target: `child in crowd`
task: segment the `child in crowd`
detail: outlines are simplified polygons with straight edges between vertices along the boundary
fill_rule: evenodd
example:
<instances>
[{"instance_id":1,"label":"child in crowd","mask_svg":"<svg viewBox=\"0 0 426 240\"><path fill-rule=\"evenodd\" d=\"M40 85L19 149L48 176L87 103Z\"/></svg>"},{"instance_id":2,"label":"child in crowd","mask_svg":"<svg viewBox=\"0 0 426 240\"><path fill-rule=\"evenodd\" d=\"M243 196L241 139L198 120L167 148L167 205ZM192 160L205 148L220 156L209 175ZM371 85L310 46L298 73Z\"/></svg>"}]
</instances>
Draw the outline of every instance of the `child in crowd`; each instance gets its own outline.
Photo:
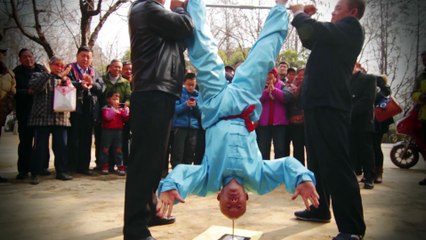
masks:
<instances>
[{"instance_id":1,"label":"child in crowd","mask_svg":"<svg viewBox=\"0 0 426 240\"><path fill-rule=\"evenodd\" d=\"M107 175L109 171L109 165L108 161L109 157L109 149L112 147L116 164L118 168L118 175L125 176L125 171L123 163L122 142L122 131L124 124L129 118L129 108L123 104L119 103L120 95L117 91L111 91L107 93L107 105L102 108L102 131L101 150L102 148L100 159L101 157L101 164L102 168L101 173Z\"/></svg>"},{"instance_id":2,"label":"child in crowd","mask_svg":"<svg viewBox=\"0 0 426 240\"><path fill-rule=\"evenodd\" d=\"M196 89L196 85L197 81L194 73L187 73L184 80L181 98L176 101L175 112L173 120L174 140L171 163L172 163L172 168L179 164L193 164L195 157L195 149L197 141L197 134L200 127L199 119L201 114L198 104L198 92Z\"/></svg>"}]
</instances>

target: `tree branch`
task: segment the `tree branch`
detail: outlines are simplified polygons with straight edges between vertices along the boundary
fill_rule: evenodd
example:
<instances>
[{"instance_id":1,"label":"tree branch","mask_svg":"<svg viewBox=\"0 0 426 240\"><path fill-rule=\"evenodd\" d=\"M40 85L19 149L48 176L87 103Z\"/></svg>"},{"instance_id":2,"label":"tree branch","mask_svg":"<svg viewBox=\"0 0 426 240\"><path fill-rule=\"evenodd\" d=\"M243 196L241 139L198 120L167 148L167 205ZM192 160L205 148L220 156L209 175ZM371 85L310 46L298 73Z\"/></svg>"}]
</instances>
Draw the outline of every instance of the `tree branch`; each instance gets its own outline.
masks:
<instances>
[{"instance_id":1,"label":"tree branch","mask_svg":"<svg viewBox=\"0 0 426 240\"><path fill-rule=\"evenodd\" d=\"M129 2L129 0L119 0L109 7L105 14L101 17L99 22L92 33L89 39L88 45L90 46L88 47L93 47L97 39L98 35L100 31L107 19L111 14L117 10L125 3Z\"/></svg>"},{"instance_id":2,"label":"tree branch","mask_svg":"<svg viewBox=\"0 0 426 240\"><path fill-rule=\"evenodd\" d=\"M39 20L39 16L40 11L37 10L35 0L32 0L33 7L33 11L35 23L34 27L37 33L38 37L30 33L23 27L22 23L19 19L17 12L16 6L14 0L10 0L11 5L12 9L12 17L14 20L18 28L24 36L39 44L43 47L47 54L49 58L53 56L55 54L54 53L49 43L45 37L44 33L42 31L41 26Z\"/></svg>"}]
</instances>

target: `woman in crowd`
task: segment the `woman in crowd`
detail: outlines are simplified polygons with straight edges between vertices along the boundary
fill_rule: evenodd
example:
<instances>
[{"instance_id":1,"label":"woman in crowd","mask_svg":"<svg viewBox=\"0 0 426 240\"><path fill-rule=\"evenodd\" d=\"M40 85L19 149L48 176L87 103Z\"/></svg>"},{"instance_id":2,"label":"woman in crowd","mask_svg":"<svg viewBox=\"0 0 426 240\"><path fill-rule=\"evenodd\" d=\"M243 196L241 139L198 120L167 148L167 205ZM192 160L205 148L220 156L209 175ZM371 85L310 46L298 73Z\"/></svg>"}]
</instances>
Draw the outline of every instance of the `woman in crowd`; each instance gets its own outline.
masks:
<instances>
[{"instance_id":1,"label":"woman in crowd","mask_svg":"<svg viewBox=\"0 0 426 240\"><path fill-rule=\"evenodd\" d=\"M55 157L56 178L60 180L71 180L73 177L67 174L68 153L67 146L68 137L67 136L67 129L71 126L70 119L70 112L54 112L53 108L54 92L55 87L60 84L64 85L71 84L70 80L66 76L72 67L65 68L65 64L63 59L58 57L52 57L49 62L50 73L44 72L33 74L29 83L29 87L34 91L34 99L29 120L28 125L35 127L34 157L31 163L31 184L35 185L40 183L39 177L42 171L46 152L44 150L49 144L49 137L52 133L52 147Z\"/></svg>"}]
</instances>

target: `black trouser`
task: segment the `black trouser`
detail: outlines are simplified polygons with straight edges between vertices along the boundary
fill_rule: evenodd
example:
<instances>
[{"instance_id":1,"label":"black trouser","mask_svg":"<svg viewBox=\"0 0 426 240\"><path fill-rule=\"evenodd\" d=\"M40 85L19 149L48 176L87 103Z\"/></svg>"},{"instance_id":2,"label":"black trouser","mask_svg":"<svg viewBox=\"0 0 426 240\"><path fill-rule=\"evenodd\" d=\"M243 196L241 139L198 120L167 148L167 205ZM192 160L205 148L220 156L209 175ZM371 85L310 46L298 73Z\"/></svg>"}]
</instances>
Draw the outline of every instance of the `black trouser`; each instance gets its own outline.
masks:
<instances>
[{"instance_id":1,"label":"black trouser","mask_svg":"<svg viewBox=\"0 0 426 240\"><path fill-rule=\"evenodd\" d=\"M196 141L198 129L184 128L174 128L174 144L172 150L172 156L171 160L172 168L176 167L179 164L192 164L195 159L195 155Z\"/></svg>"},{"instance_id":2,"label":"black trouser","mask_svg":"<svg viewBox=\"0 0 426 240\"><path fill-rule=\"evenodd\" d=\"M121 139L122 139L121 143L122 149L122 162L124 166L128 166L129 145L130 129L130 125L129 123L125 123L122 130L122 134ZM114 157L115 153L114 149L110 148L109 153L109 157L108 161L110 170L114 170L114 166L115 166L117 161ZM101 168L103 166L99 166L98 159L97 161L99 155L100 158L101 152L104 150L98 148L96 144L96 150L98 154L96 156L96 165ZM95 133L95 145L96 143L96 131ZM102 135L102 134L103 133L99 134Z\"/></svg>"},{"instance_id":3,"label":"black trouser","mask_svg":"<svg viewBox=\"0 0 426 240\"><path fill-rule=\"evenodd\" d=\"M124 227L123 231L125 240L131 240L149 236L151 235L147 227L147 223L151 217L155 215L156 207L153 201L153 194L156 190L158 186L164 166L163 167L170 130L171 122L174 112L176 98L169 94L156 91L150 92L133 92L131 96L130 121L132 137L128 168L127 173L125 194Z\"/></svg>"},{"instance_id":4,"label":"black trouser","mask_svg":"<svg viewBox=\"0 0 426 240\"><path fill-rule=\"evenodd\" d=\"M202 162L204 156L205 148L205 130L201 128L200 128L197 133L197 141L195 151L195 158L194 165L200 165Z\"/></svg>"},{"instance_id":5,"label":"black trouser","mask_svg":"<svg viewBox=\"0 0 426 240\"><path fill-rule=\"evenodd\" d=\"M305 167L305 149L304 124L291 124L287 126L286 144L286 148L288 146L289 149L290 143L291 141L293 145L293 157L300 161Z\"/></svg>"},{"instance_id":6,"label":"black trouser","mask_svg":"<svg viewBox=\"0 0 426 240\"><path fill-rule=\"evenodd\" d=\"M27 119L19 121L18 122L19 143L18 146L18 160L17 162L18 172L21 173L25 174L30 172L30 167L33 150L34 128L32 127L27 126Z\"/></svg>"},{"instance_id":7,"label":"black trouser","mask_svg":"<svg viewBox=\"0 0 426 240\"><path fill-rule=\"evenodd\" d=\"M356 129L350 129L350 155L353 169L358 176L363 172L365 180L370 181L374 181L375 175L375 165L373 145L373 132L359 131Z\"/></svg>"},{"instance_id":8,"label":"black trouser","mask_svg":"<svg viewBox=\"0 0 426 240\"><path fill-rule=\"evenodd\" d=\"M333 211L339 232L364 235L366 227L364 222L362 202L358 182L351 166L349 154L349 132L350 114L345 112L329 108L305 109L305 136L308 158L308 168L314 172L317 183L316 188L320 198L320 204L318 212L329 213L330 196L331 196Z\"/></svg>"},{"instance_id":9,"label":"black trouser","mask_svg":"<svg viewBox=\"0 0 426 240\"><path fill-rule=\"evenodd\" d=\"M68 144L69 156L69 169L74 172L83 172L89 170L89 167L91 159L92 135L93 135L93 119L91 113L85 113L73 112L70 119L71 121L71 127L68 134L69 138Z\"/></svg>"},{"instance_id":10,"label":"black trouser","mask_svg":"<svg viewBox=\"0 0 426 240\"><path fill-rule=\"evenodd\" d=\"M126 122L122 130L122 145L123 161L123 165L126 166L128 165L129 149L130 130L130 123L128 122Z\"/></svg>"},{"instance_id":11,"label":"black trouser","mask_svg":"<svg viewBox=\"0 0 426 240\"><path fill-rule=\"evenodd\" d=\"M375 165L375 175L378 176L382 175L383 173L383 164L384 158L381 146L382 140L384 133L380 132L375 132L373 135L373 146Z\"/></svg>"},{"instance_id":12,"label":"black trouser","mask_svg":"<svg viewBox=\"0 0 426 240\"><path fill-rule=\"evenodd\" d=\"M164 165L162 174L162 178L164 178L166 176L167 176L169 169L169 159L171 162L171 156L173 148L174 142L174 132L172 129L169 134L168 140L168 144L166 148L166 152L164 161Z\"/></svg>"},{"instance_id":13,"label":"black trouser","mask_svg":"<svg viewBox=\"0 0 426 240\"><path fill-rule=\"evenodd\" d=\"M270 125L266 126L258 126L256 129L257 141L263 160L270 160L271 143L272 141L274 148L274 159L276 159L284 157L289 156L289 148L285 148L286 138L286 125L277 125L275 126Z\"/></svg>"},{"instance_id":14,"label":"black trouser","mask_svg":"<svg viewBox=\"0 0 426 240\"><path fill-rule=\"evenodd\" d=\"M96 167L100 169L102 168L102 165L100 164L101 160L100 162L102 151L101 145L102 139L102 124L100 123L94 123L93 127L93 131L95 150L95 159ZM115 163L113 157L111 157L112 166L114 167ZM110 156L113 156L114 154L114 152L111 148L110 152Z\"/></svg>"},{"instance_id":15,"label":"black trouser","mask_svg":"<svg viewBox=\"0 0 426 240\"><path fill-rule=\"evenodd\" d=\"M34 156L31 163L31 173L33 176L40 175L45 167L45 159L48 159L49 157L46 153L45 148L49 149L49 138L52 134L52 149L55 156L54 163L57 174L63 173L68 171L67 166L68 157L67 146L67 127L59 126L43 126L41 127L35 127L35 137Z\"/></svg>"}]
</instances>

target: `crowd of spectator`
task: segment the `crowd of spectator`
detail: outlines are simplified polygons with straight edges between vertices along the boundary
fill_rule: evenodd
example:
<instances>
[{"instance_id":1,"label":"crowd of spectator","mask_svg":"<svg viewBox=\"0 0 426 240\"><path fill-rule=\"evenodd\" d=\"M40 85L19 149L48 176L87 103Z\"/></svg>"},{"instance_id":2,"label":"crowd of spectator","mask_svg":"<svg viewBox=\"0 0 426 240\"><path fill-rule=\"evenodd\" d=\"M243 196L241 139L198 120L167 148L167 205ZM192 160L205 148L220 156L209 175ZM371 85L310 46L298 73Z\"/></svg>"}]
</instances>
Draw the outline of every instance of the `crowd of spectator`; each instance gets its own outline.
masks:
<instances>
[{"instance_id":1,"label":"crowd of spectator","mask_svg":"<svg viewBox=\"0 0 426 240\"><path fill-rule=\"evenodd\" d=\"M92 51L86 47L80 47L76 55L76 63L64 64L62 59L57 57L51 58L47 67L36 63L32 51L25 48L21 49L18 54L20 63L13 71L6 67L2 60L2 102L0 114L3 126L7 114L13 112L17 117L19 138L18 153L18 173L15 179L22 180L31 175L31 184L39 184L39 176L47 176L53 174L49 168L50 150L47 142L51 133L55 161L56 179L71 180L74 173L86 175L117 173L123 177L129 160L130 125L126 117L114 129L120 132L116 139L108 138L110 146L106 146L106 137L112 116L105 114L105 109L113 109L119 112L123 109L129 109L133 75L131 63L113 59L106 69L106 73L102 76L92 67ZM306 160L304 125L304 117L301 100L301 91L304 75L304 67L297 68L282 60L268 74L265 88L261 97L262 112L256 128L257 140L263 159L267 160L292 155L304 165ZM381 183L383 179L383 156L380 146L383 134L387 132L394 119L380 122L374 119L372 109L382 99L390 96L390 89L386 82L386 76L368 74L358 63L354 68L352 80L353 102L351 135L351 155L354 172L358 175L363 175L364 188L372 189L375 183ZM162 177L172 168L179 164L201 164L204 148L204 130L201 125L201 112L198 106L198 96L196 74L188 70L184 78L181 97L177 100L169 140L169 150L165 159L166 165ZM40 112L41 99L46 98L45 93L49 88L44 81L39 80L45 76L60 79L62 71L66 71L66 76L78 90L76 112L61 113L63 119L59 122L57 114L52 110L43 114L47 123L35 122ZM235 70L239 64L234 66L227 65L224 70L226 79L231 84ZM95 160L91 156L92 141L95 146ZM7 47L1 50L2 57L6 57ZM112 92L119 98L111 102ZM90 170L92 159L96 166ZM39 99L37 104L33 104L34 99ZM59 136L57 128L61 129ZM48 98L52 98L53 91Z\"/></svg>"},{"instance_id":2,"label":"crowd of spectator","mask_svg":"<svg viewBox=\"0 0 426 240\"><path fill-rule=\"evenodd\" d=\"M180 164L198 165L202 163L205 147L205 132L201 123L217 124L203 118L203 100L214 101L208 90L197 89L197 74L185 69L183 54L185 47L182 40L191 36L194 26L182 2L172 1L173 14L159 18L180 29L172 41L151 41L146 35L159 40L158 33L148 32L139 24L147 22L145 4L135 3L129 15L130 36L133 50L132 61L137 67L133 73L132 63L113 59L102 76L93 66L93 50L84 46L77 49L75 62L65 63L63 58L56 56L49 59L46 66L36 63L33 52L25 47L18 54L20 64L11 71L4 63L8 49L0 47L0 124L4 127L7 114L14 112L17 119L19 138L16 179L20 181L30 178L30 184L38 185L43 177L54 174L57 180L68 181L79 175L91 176L99 174L105 175L114 173L120 176L127 176L125 204L125 236L132 236L138 227L140 216L155 213L157 201L155 193L159 180L158 171L164 177ZM263 90L259 100L262 106L259 121L246 123L249 131L256 129L256 140L263 163L291 155L314 172L317 181L316 190L320 195L319 206L308 206L305 210L294 213L297 219L320 222L330 222L330 199L333 203L334 215L340 232L336 239L361 239L365 232L361 197L354 173L360 177L365 190L383 182L383 154L380 146L383 134L387 132L394 119L379 122L375 117L373 108L392 95L385 75L369 74L356 62L351 77L349 72L363 45L363 32L358 20L363 16L365 5L361 4L347 13L336 7L331 24L346 22L347 26L338 33L349 36L338 41L350 40L351 52L346 49L346 42L338 45L339 49L330 49L328 41L315 39L303 29L317 27L310 18L317 10L307 11L303 5L296 4L290 8L294 15L293 23L304 46L312 51L306 66L291 66L289 62L279 61L273 69L261 69L255 73L268 72ZM76 110L68 112L54 112L54 90L57 85L73 85L76 90ZM226 65L210 71L223 73L227 83L208 82L215 93L234 86L232 81L238 82L238 62L234 66ZM412 96L415 103L425 106L424 72L418 77ZM153 218L143 216L143 223L148 226L172 223L175 219L158 219L157 215ZM49 169L50 155L50 136L54 158L54 172ZM320 30L332 35L336 29L325 24ZM244 118L244 112L219 119ZM422 108L420 116L424 126L426 117ZM145 48L167 49L161 52L149 51ZM357 238L346 237L348 228ZM159 8L158 3L147 2L152 8ZM93 143L95 147L95 159L91 159ZM281 0L276 3L285 5L287 1ZM161 58L159 62L147 60ZM0 177L0 183L8 180ZM424 65L426 54L422 53ZM220 112L220 103L215 110ZM158 11L166 11L160 7ZM92 162L96 165L92 170Z\"/></svg>"}]
</instances>

